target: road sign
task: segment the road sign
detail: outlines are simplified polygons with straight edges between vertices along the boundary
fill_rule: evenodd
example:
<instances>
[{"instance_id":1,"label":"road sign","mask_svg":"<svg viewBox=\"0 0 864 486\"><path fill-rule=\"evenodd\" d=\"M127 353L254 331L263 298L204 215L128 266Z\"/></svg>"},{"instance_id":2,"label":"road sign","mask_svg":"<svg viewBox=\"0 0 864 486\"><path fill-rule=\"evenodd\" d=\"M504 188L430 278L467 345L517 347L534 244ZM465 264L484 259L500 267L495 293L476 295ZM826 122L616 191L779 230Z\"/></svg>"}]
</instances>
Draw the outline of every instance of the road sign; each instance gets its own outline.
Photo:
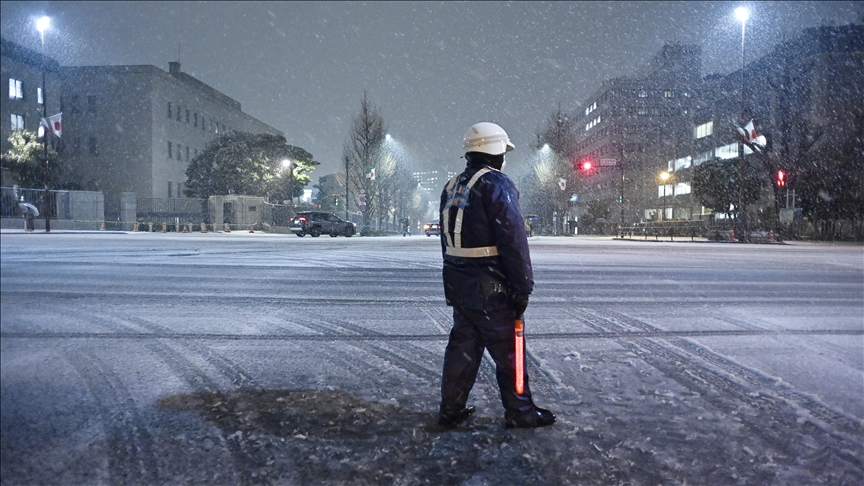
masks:
<instances>
[{"instance_id":1,"label":"road sign","mask_svg":"<svg viewBox=\"0 0 864 486\"><path fill-rule=\"evenodd\" d=\"M615 159L601 159L600 162L600 166L603 167L612 167L616 165L617 160Z\"/></svg>"}]
</instances>

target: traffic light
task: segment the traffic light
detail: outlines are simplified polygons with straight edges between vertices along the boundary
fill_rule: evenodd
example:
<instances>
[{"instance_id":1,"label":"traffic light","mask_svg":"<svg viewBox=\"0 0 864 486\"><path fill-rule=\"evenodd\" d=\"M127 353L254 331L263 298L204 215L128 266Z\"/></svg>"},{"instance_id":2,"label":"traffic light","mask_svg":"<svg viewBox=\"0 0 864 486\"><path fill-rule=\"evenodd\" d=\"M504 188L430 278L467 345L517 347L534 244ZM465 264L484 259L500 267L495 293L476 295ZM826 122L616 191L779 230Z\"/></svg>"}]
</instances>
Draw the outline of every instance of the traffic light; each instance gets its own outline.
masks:
<instances>
[{"instance_id":1,"label":"traffic light","mask_svg":"<svg viewBox=\"0 0 864 486\"><path fill-rule=\"evenodd\" d=\"M585 175L592 173L595 169L593 161L590 159L583 159L576 164L576 169L583 173Z\"/></svg>"},{"instance_id":2,"label":"traffic light","mask_svg":"<svg viewBox=\"0 0 864 486\"><path fill-rule=\"evenodd\" d=\"M781 170L778 170L776 175L777 181L777 186L780 187L785 187L786 185L786 174L784 170L780 169Z\"/></svg>"}]
</instances>

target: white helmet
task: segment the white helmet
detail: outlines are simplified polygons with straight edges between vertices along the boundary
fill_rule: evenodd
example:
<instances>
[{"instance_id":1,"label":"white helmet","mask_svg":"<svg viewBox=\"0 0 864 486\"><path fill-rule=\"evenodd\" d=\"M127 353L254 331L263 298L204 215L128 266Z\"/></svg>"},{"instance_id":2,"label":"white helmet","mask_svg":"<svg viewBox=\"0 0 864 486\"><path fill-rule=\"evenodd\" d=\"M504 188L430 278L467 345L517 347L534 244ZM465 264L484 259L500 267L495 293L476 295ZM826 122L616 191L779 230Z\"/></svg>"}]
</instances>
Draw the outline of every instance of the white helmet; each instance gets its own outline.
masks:
<instances>
[{"instance_id":1,"label":"white helmet","mask_svg":"<svg viewBox=\"0 0 864 486\"><path fill-rule=\"evenodd\" d=\"M463 148L465 152L480 152L492 155L499 155L514 150L515 146L510 140L506 132L497 124L486 122L482 122L474 125L468 129L464 137Z\"/></svg>"}]
</instances>

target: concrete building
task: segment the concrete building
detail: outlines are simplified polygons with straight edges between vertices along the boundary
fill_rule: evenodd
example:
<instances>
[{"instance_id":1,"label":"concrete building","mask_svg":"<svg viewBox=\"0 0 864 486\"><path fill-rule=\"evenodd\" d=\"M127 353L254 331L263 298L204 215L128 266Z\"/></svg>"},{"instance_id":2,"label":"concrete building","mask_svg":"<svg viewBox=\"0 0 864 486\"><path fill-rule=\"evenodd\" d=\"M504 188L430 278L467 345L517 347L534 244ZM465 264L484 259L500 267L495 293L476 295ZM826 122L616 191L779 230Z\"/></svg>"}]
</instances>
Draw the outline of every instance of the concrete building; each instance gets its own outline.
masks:
<instances>
[{"instance_id":1,"label":"concrete building","mask_svg":"<svg viewBox=\"0 0 864 486\"><path fill-rule=\"evenodd\" d=\"M779 188L771 177L780 169L792 174L807 167L817 153L846 146L852 141L864 138L864 25L848 25L840 27L823 27L807 29L798 36L776 46L771 52L746 64L743 75L741 68L725 76L714 75L704 78L700 91L700 106L695 109L691 129L692 145L683 144L675 151L669 153L664 167L672 176L666 187L669 219L695 219L708 214L690 192L695 168L711 159L729 163L736 160L742 149L747 163L761 170L764 181L763 199L748 212L754 224L769 218L775 197L780 210L800 206L800 201L786 194L788 187ZM741 138L731 122L736 121L742 126L752 119L758 135L763 135L768 145L765 157L754 154L740 143ZM864 194L863 179L859 191Z\"/></svg>"},{"instance_id":2,"label":"concrete building","mask_svg":"<svg viewBox=\"0 0 864 486\"><path fill-rule=\"evenodd\" d=\"M180 70L180 63L170 62L168 73L152 65L62 67L62 85L65 124L62 155L68 165L77 168L76 178L85 190L102 190L108 199L125 192L133 192L140 198L182 198L188 163L205 147L206 143L221 133L233 131L282 135L279 131L243 112L240 103Z\"/></svg>"},{"instance_id":3,"label":"concrete building","mask_svg":"<svg viewBox=\"0 0 864 486\"><path fill-rule=\"evenodd\" d=\"M577 129L575 162L577 169L582 171L578 194L577 213L586 214L588 203L600 202L610 207L614 223L618 222L621 216L620 200L623 189L623 218L625 224L655 219L661 204L656 195L656 177L664 168L660 160L662 154L688 149L693 141L685 135L690 133L694 109L701 92L701 51L698 46L669 44L664 46L647 67L640 74L608 80L583 103L584 108L575 120ZM586 161L592 165L589 171L580 169Z\"/></svg>"},{"instance_id":4,"label":"concrete building","mask_svg":"<svg viewBox=\"0 0 864 486\"><path fill-rule=\"evenodd\" d=\"M433 197L437 197L441 192L448 181L457 174L457 172L444 169L433 169L435 170L416 171L412 173L413 179L419 183L421 189L427 192Z\"/></svg>"},{"instance_id":5,"label":"concrete building","mask_svg":"<svg viewBox=\"0 0 864 486\"><path fill-rule=\"evenodd\" d=\"M623 219L626 226L639 222L663 220L702 220L713 216L693 195L693 170L707 161L729 162L736 160L743 149L746 161L764 172L764 190L760 203L752 208L754 224L767 219L775 198L782 209L787 204L785 190L780 194L770 178L780 168L793 172L807 165L817 151L864 139L864 26L860 25L810 28L789 41L779 44L767 55L748 61L744 69L742 98L742 69L723 75L700 76L700 51L697 46L665 45L641 74L609 80L584 102L578 121L576 171L584 161L591 161L593 170L580 174L578 211L584 214L592 201L619 211L623 180ZM758 156L744 146L732 122L742 125L753 119L758 134L765 136L769 148L764 156ZM665 184L658 177L663 171L670 174ZM609 222L618 224L620 215Z\"/></svg>"},{"instance_id":6,"label":"concrete building","mask_svg":"<svg viewBox=\"0 0 864 486\"><path fill-rule=\"evenodd\" d=\"M13 131L23 129L38 132L43 111L43 100L47 102L47 116L53 116L61 111L60 72L59 63L54 59L5 39L0 39L0 76L4 87L8 87L6 95L0 98L0 149L4 153L12 147L8 140ZM2 187L11 187L14 183L5 167L2 171ZM42 93L42 79L43 67L46 75L46 93ZM51 136L48 143L56 143L56 138Z\"/></svg>"}]
</instances>

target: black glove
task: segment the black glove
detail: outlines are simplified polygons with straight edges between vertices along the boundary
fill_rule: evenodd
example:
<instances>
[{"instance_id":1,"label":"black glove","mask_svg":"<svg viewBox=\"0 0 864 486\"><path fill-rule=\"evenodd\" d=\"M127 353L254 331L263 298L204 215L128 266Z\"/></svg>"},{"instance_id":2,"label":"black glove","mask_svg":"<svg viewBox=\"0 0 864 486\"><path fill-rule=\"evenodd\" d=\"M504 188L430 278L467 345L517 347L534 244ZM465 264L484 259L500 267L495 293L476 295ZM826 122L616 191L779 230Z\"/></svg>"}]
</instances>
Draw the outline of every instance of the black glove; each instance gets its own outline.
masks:
<instances>
[{"instance_id":1,"label":"black glove","mask_svg":"<svg viewBox=\"0 0 864 486\"><path fill-rule=\"evenodd\" d=\"M528 305L529 300L529 296L526 294L514 294L510 299L510 305L511 309L515 312L517 317L522 317Z\"/></svg>"}]
</instances>

